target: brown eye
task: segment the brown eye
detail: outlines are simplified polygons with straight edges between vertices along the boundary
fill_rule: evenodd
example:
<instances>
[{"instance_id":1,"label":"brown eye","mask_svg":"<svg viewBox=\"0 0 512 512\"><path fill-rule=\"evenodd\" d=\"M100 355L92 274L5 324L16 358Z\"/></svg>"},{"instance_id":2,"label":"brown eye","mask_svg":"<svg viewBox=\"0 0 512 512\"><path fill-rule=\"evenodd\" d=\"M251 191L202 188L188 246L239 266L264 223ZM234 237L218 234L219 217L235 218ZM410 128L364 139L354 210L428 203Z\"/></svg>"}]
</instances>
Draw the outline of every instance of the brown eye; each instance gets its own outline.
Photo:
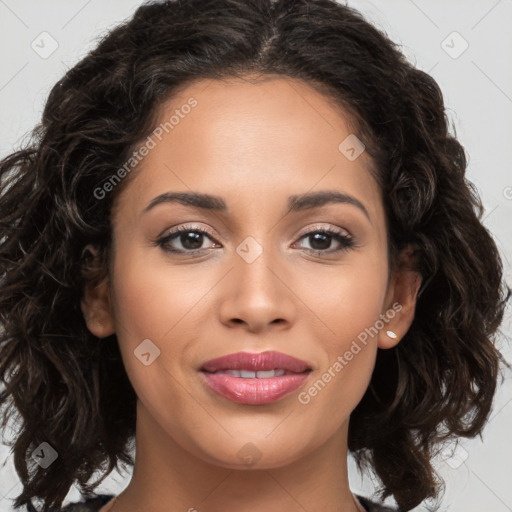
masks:
<instances>
[{"instance_id":1,"label":"brown eye","mask_svg":"<svg viewBox=\"0 0 512 512\"><path fill-rule=\"evenodd\" d=\"M323 229L319 230L311 231L302 236L299 240L308 240L310 247L305 247L306 250L316 253L334 253L346 250L354 246L354 241L352 237L336 230L328 229ZM337 248L332 249L332 245L333 241L338 244Z\"/></svg>"},{"instance_id":2,"label":"brown eye","mask_svg":"<svg viewBox=\"0 0 512 512\"><path fill-rule=\"evenodd\" d=\"M205 250L203 246L205 239L213 240L207 231L194 227L181 227L172 231L157 241L157 244L162 247L166 251L180 254L199 252ZM181 245L181 247L176 247L176 245Z\"/></svg>"}]
</instances>

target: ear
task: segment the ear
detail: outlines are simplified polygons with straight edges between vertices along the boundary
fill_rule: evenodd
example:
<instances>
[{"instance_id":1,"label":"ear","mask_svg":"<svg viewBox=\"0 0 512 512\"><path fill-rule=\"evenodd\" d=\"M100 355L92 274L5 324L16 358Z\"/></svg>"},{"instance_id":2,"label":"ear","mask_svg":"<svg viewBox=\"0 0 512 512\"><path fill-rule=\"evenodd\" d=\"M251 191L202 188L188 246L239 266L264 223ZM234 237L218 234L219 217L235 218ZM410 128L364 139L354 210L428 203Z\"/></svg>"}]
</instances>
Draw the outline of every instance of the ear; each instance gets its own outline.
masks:
<instances>
[{"instance_id":1,"label":"ear","mask_svg":"<svg viewBox=\"0 0 512 512\"><path fill-rule=\"evenodd\" d=\"M417 294L422 281L421 273L414 270L415 262L415 253L416 247L407 246L400 254L394 267L388 286L383 314L385 326L378 332L378 347L384 349L388 349L396 346L407 332L414 318Z\"/></svg>"},{"instance_id":2,"label":"ear","mask_svg":"<svg viewBox=\"0 0 512 512\"><path fill-rule=\"evenodd\" d=\"M103 268L99 252L93 245L89 244L83 249L82 256L82 274L85 278L85 283L81 303L81 307L85 321L90 332L99 338L103 338L115 333L115 327L110 298L109 280Z\"/></svg>"}]
</instances>

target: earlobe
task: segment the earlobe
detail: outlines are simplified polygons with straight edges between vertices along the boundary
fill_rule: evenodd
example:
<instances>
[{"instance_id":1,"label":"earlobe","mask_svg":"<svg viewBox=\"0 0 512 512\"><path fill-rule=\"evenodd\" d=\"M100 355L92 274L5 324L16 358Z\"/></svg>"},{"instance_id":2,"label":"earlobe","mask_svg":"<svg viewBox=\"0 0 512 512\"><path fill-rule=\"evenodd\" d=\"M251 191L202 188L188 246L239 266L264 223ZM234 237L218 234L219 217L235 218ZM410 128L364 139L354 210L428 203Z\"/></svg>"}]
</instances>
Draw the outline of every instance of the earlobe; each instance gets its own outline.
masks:
<instances>
[{"instance_id":1,"label":"earlobe","mask_svg":"<svg viewBox=\"0 0 512 512\"><path fill-rule=\"evenodd\" d=\"M378 347L383 349L387 349L391 348L395 346L400 342L401 336L392 330L388 329L389 328L385 328L379 332Z\"/></svg>"},{"instance_id":2,"label":"earlobe","mask_svg":"<svg viewBox=\"0 0 512 512\"><path fill-rule=\"evenodd\" d=\"M378 338L378 347L384 349L392 348L398 344L410 327L414 319L417 295L422 279L418 271L414 270L414 249L408 248L403 251L395 268L388 287L388 291L386 303L387 309L384 313L387 323L379 333Z\"/></svg>"},{"instance_id":3,"label":"earlobe","mask_svg":"<svg viewBox=\"0 0 512 512\"><path fill-rule=\"evenodd\" d=\"M81 307L85 321L90 332L99 338L104 338L115 333L115 326L111 306L109 284L108 276L104 276L99 283L98 278L102 272L99 260L99 252L95 247L90 244L84 248L82 255L84 258L83 274L85 278L85 283L81 303Z\"/></svg>"}]
</instances>

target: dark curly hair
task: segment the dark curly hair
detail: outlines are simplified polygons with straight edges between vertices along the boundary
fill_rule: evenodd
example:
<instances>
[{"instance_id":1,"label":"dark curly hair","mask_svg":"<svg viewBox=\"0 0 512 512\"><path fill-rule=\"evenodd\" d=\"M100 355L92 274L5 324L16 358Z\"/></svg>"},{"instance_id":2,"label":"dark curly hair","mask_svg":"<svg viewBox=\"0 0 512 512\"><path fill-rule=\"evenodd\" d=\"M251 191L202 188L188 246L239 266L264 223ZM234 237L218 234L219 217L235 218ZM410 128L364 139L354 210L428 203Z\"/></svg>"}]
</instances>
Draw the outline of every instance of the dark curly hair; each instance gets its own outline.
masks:
<instances>
[{"instance_id":1,"label":"dark curly hair","mask_svg":"<svg viewBox=\"0 0 512 512\"><path fill-rule=\"evenodd\" d=\"M15 467L24 489L14 502L15 508L41 498L44 511L61 504L72 485L77 481L83 493L90 493L120 462L134 464L129 448L135 434L136 396L124 368L115 335L111 341L99 340L88 331L80 306L85 279L102 280L109 274L111 247L111 213L115 198L133 177L135 170L101 200L93 191L113 177L153 129L160 105L194 80L277 74L305 81L345 111L374 163L374 173L383 193L391 263L408 243L416 247L417 267L423 278L412 326L394 349L378 351L375 369L367 392L351 415L348 446L361 467L373 468L382 483L381 497L393 496L402 510L409 510L426 498L438 496L442 486L432 466L434 447L454 436L473 437L481 432L489 416L500 370L500 355L493 340L512 290L503 281L502 262L493 239L481 221L483 208L474 186L464 177L467 164L464 148L449 131L442 93L434 79L409 63L396 45L352 8L330 0L171 0L141 5L130 20L111 30L86 57L73 67L51 90L40 124L35 127L26 146L0 161L0 378L6 387L0 395L3 425L16 413L17 429L13 452ZM57 461L44 470L28 456L41 442L48 442L59 454ZM90 242L100 250L100 265L92 267L81 251ZM101 468L103 476L91 485L91 475Z\"/></svg>"}]
</instances>

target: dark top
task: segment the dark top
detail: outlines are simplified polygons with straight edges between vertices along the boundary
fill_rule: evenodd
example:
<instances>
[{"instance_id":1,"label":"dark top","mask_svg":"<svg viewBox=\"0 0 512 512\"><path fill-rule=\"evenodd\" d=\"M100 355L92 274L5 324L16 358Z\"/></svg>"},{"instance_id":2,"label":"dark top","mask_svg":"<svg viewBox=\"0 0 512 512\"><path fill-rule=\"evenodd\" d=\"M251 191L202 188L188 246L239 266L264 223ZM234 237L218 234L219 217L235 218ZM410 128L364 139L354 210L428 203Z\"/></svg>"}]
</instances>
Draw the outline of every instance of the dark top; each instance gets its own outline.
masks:
<instances>
[{"instance_id":1,"label":"dark top","mask_svg":"<svg viewBox=\"0 0 512 512\"><path fill-rule=\"evenodd\" d=\"M98 495L97 497L86 499L79 502L71 503L65 507L53 512L91 512L98 511L114 497L114 495ZM394 509L380 505L371 501L366 498L356 495L357 498L367 512L397 512L397 509ZM30 505L27 505L27 512L37 512L35 508Z\"/></svg>"}]
</instances>

